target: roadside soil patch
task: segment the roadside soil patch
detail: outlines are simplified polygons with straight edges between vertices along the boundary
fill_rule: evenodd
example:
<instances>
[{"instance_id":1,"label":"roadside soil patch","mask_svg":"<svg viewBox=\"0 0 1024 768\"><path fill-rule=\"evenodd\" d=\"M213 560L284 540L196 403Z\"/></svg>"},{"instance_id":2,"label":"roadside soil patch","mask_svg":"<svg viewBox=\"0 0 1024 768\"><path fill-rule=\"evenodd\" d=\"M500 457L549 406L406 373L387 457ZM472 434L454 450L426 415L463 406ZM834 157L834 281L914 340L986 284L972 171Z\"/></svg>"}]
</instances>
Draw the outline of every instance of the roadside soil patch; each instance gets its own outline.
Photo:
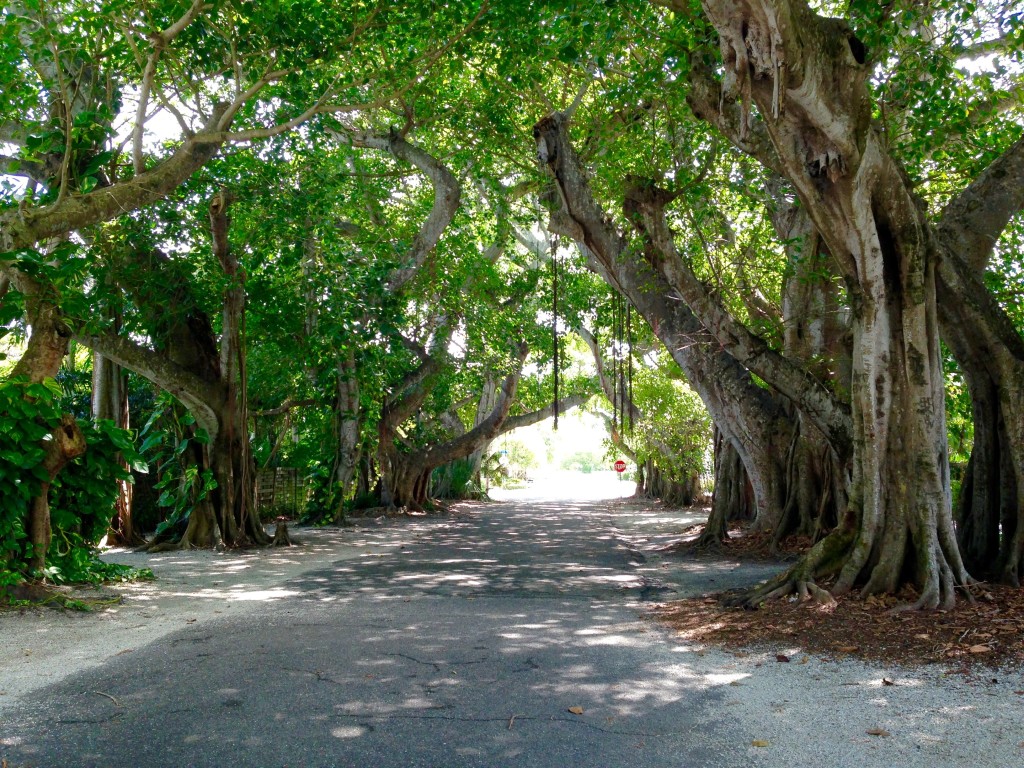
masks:
<instances>
[{"instance_id":1,"label":"roadside soil patch","mask_svg":"<svg viewBox=\"0 0 1024 768\"><path fill-rule=\"evenodd\" d=\"M855 594L840 596L832 607L790 599L768 601L758 611L721 605L728 592L664 603L655 610L655 617L688 640L731 649L756 648L767 649L801 647L803 651L830 657L857 657L872 661L910 665L942 663L971 676L985 677L991 669L1024 669L1024 589L981 583L963 592L955 608L949 611L905 611L897 609L917 599L910 589L897 596L861 598ZM693 553L688 546L704 528L696 525L684 533L684 540L665 549L685 557L713 559L720 556L759 561L778 559L781 571L811 542L795 536L783 541L776 556L768 553L769 537L734 528L718 553ZM799 662L799 657L785 660Z\"/></svg>"}]
</instances>

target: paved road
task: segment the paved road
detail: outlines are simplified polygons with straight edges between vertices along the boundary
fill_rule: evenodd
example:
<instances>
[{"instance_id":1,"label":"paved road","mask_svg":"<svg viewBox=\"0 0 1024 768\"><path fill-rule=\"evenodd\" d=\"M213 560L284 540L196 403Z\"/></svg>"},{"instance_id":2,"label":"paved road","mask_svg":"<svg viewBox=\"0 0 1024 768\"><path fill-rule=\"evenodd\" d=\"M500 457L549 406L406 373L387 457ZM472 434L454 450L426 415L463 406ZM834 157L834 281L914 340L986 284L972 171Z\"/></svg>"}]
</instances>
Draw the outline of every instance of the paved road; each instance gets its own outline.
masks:
<instances>
[{"instance_id":1,"label":"paved road","mask_svg":"<svg viewBox=\"0 0 1024 768\"><path fill-rule=\"evenodd\" d=\"M663 562L653 550L681 525L680 517L601 502L474 505L469 513L445 518L389 521L371 530L377 544L372 556L342 559L279 585L271 594L288 598L252 603L253 609L189 627L23 698L17 712L5 711L0 752L10 766L437 766L701 766L730 764L734 745L715 737L722 716L721 691L692 666L695 654L640 617L646 601L749 581L752 573L725 562Z\"/></svg>"}]
</instances>

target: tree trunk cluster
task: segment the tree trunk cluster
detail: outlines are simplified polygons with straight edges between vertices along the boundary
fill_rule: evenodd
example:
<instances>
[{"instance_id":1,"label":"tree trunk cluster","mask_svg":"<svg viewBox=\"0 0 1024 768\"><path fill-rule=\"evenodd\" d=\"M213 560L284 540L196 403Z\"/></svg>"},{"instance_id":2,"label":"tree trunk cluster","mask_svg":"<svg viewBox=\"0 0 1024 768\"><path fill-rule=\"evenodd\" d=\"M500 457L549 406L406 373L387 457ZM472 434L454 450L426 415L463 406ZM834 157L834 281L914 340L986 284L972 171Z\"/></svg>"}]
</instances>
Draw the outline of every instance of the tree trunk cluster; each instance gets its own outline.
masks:
<instances>
[{"instance_id":1,"label":"tree trunk cluster","mask_svg":"<svg viewBox=\"0 0 1024 768\"><path fill-rule=\"evenodd\" d=\"M803 252L791 255L792 264L815 269L825 261L844 283L847 302L842 307L833 281L795 274L784 289L784 342L779 351L735 320L716 295L696 277L676 245L680 227L668 214L677 197L645 182L632 182L623 208L641 246L633 251L592 198L586 173L567 135L567 116L552 113L535 127L539 161L550 170L557 197L550 228L573 238L598 272L646 318L703 399L722 438L716 449L715 504L704 544L721 540L728 520L742 515L748 483L756 529L811 535L818 542L794 568L744 599L751 604L793 591L808 595L818 579L834 578L833 591L895 592L907 581L917 588L916 608L948 607L970 579L960 549L976 569L996 560L1003 580L1019 580L1024 529L1021 514L1021 380L1024 344L977 277L1008 218L1022 207L1020 141L953 201L937 223L929 217L872 118L864 48L843 21L817 16L802 0L777 2L704 0L703 9L719 36L725 73L720 77L695 59L688 83L690 108L775 176L774 189L796 192L798 211L779 193L773 220L781 238ZM966 372L974 402L979 436L953 526L939 330ZM768 385L768 391L751 383L751 373Z\"/></svg>"}]
</instances>

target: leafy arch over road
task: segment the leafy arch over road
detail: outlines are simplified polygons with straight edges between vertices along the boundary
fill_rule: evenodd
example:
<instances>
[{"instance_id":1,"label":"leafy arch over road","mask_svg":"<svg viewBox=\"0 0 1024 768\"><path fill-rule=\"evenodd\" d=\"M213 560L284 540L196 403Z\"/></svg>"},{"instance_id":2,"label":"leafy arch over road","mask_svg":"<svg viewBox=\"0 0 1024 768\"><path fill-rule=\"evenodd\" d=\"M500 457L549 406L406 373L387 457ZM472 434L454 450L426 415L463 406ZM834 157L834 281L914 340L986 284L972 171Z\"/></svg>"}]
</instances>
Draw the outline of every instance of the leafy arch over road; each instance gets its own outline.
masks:
<instances>
[{"instance_id":1,"label":"leafy arch over road","mask_svg":"<svg viewBox=\"0 0 1024 768\"><path fill-rule=\"evenodd\" d=\"M610 441L693 477L704 453L679 463L679 441L619 430L618 413L674 412L626 397L629 388L609 381L601 358L655 370L661 347L705 405L717 433L714 515L702 545L720 541L729 520L747 517L776 540L800 532L817 542L796 567L747 599L813 590L826 578L840 591L892 592L911 581L924 608L949 605L974 574L1019 582L1024 551L1022 317L1011 288L1019 284L1024 145L1021 135L1021 15L1011 3L849 3L626 1L585 5L557 2L382 4L111 3L102 7L21 0L5 4L0 71L11 106L0 115L4 170L25 180L8 191L0 217L5 321L28 332L25 349L8 373L39 382L58 373L73 336L177 395L207 430L215 453L224 423L244 461L221 461L217 496L244 501L202 541L261 541L266 535L245 509L257 463L294 461L316 476L316 515L340 520L356 498L403 506L426 506L436 465L464 458L477 469L489 440L508 425L553 410L552 326L578 329L598 375L560 359L574 404L603 389L614 403ZM972 461L955 479L944 405L962 379L970 412L953 414L976 431ZM649 326L622 339L618 296ZM186 347L218 356L221 372L182 364ZM211 232L206 205L225 189L232 207ZM558 254L560 318L552 318L552 253ZM155 141L157 113L177 128L174 141ZM126 244L164 257L126 259ZM559 253L556 235L576 244L577 254Z\"/></svg>"}]
</instances>

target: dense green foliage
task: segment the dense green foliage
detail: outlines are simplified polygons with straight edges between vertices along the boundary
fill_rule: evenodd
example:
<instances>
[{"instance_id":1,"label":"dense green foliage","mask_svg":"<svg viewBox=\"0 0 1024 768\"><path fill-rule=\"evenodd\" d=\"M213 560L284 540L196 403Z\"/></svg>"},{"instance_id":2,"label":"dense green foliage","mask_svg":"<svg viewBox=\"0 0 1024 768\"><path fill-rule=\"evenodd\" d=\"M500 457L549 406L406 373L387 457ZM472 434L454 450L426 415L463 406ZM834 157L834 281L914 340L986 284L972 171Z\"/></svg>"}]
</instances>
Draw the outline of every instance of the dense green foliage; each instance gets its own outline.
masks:
<instances>
[{"instance_id":1,"label":"dense green foliage","mask_svg":"<svg viewBox=\"0 0 1024 768\"><path fill-rule=\"evenodd\" d=\"M52 307L57 337L91 345L136 373L125 401L137 435L89 419L88 362L39 372L44 384L3 383L0 458L2 580L44 575L53 581L89 579L98 570L90 549L105 533L126 463L149 462L157 535L179 535L199 508L232 496L223 479L242 476L252 492L260 469L295 468L308 488L306 519L337 523L353 508L391 502L388 484L418 460L431 494L478 496L486 479L503 475L492 444L501 427L464 452L458 441L500 410L502 386L517 387L501 419L521 417L575 395L604 393L588 406L608 421L608 445L581 448L572 465L591 469L619 450L681 482L713 473L706 382L682 380L679 346L727 347L731 339L704 317L702 330L667 347L658 322L633 309L626 328L622 281L597 269L592 239L547 231L566 203L538 158L532 127L549 112L563 112L603 223L622 241L620 262L637 256L652 271L665 263L626 200L637 189L661 188L677 258L721 314L816 382L841 411L852 406L848 325L861 297L810 233L788 233L779 222L802 211L792 180L699 110L699 76L724 79L718 34L704 3L632 0L396 3L241 2L18 0L0 9L0 210L3 238L0 331L8 374ZM1007 2L821 2L811 8L847 20L851 55L867 67L868 116L930 220L1021 137L1024 14ZM89 450L57 476L50 493L53 537L46 574L26 574L25 511L41 489L43 442L66 410L79 417ZM1017 211L979 272L1014 335L1024 329L1024 225ZM944 357L951 471L956 491L974 447L977 393L949 350ZM801 405L753 363L741 373L794 422ZM252 467L216 476L215 449L239 433L252 451ZM808 328L829 327L819 348L795 349L796 295L807 288ZM225 232L218 242L209 207L224 192L232 198ZM245 289L240 328L226 311L233 287ZM428 453L459 444L451 459L427 467ZM677 291L641 285L660 302L680 302ZM72 401L62 401L54 377L76 385ZM752 120L768 120L741 94ZM224 349L235 333L243 351ZM719 93L714 110L734 105Z\"/></svg>"},{"instance_id":2,"label":"dense green foliage","mask_svg":"<svg viewBox=\"0 0 1024 768\"><path fill-rule=\"evenodd\" d=\"M131 475L123 461L139 470L144 468L130 432L115 428L110 421L101 420L82 425L88 450L63 470L54 481L50 496L50 515L53 534L47 559L46 578L56 583L106 580L131 576L132 569L102 562L96 556L96 545L107 532L117 490L116 481L130 479ZM0 586L10 585L32 575L26 565L31 555L25 527L25 513L42 484L50 479L43 465L47 442L61 420L63 391L53 379L33 385L14 378L0 385L0 490L5 500L0 518L0 549L4 554L0 567Z\"/></svg>"}]
</instances>

